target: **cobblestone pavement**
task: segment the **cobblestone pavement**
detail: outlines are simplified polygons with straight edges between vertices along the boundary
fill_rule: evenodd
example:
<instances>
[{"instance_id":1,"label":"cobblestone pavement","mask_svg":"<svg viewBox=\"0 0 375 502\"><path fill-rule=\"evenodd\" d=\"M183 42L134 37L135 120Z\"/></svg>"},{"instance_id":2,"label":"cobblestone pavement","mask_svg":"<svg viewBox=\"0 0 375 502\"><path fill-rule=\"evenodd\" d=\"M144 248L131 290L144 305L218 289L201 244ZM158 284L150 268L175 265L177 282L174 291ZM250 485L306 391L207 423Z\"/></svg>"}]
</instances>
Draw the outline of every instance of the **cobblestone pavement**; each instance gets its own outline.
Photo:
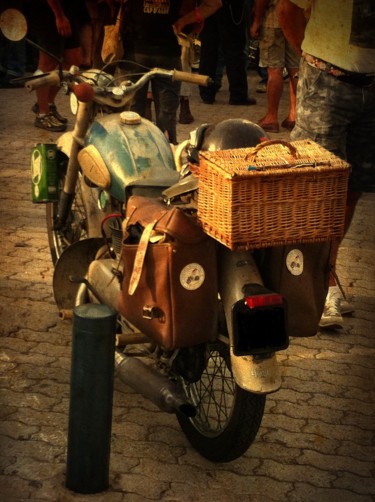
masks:
<instances>
[{"instance_id":1,"label":"cobblestone pavement","mask_svg":"<svg viewBox=\"0 0 375 502\"><path fill-rule=\"evenodd\" d=\"M0 500L6 502L30 500L41 501L111 501L226 502L237 501L369 502L375 500L374 395L375 369L375 193L363 196L350 229L342 244L339 257L339 273L345 290L355 307L354 315L347 317L342 332L323 331L309 339L292 339L290 347L279 355L283 365L283 385L280 391L268 397L263 422L255 442L243 457L227 464L214 464L200 457L189 445L180 431L175 417L161 412L116 379L114 397L109 490L101 494L84 496L67 491L65 484L70 367L71 327L69 322L60 320L53 300L51 283L52 267L48 248L43 206L30 203L29 150L35 142L54 142L57 135L34 128L31 107L34 97L22 89L1 89L0 94L0 208L1 212L0 317ZM228 92L223 88L215 105L202 105L194 89L191 108L196 119L195 124L178 127L180 141L198 123L236 116L258 120L264 111L265 95L258 95L257 107L228 106ZM285 117L287 102L287 86L283 98L281 120ZM60 109L68 113L65 96L59 96ZM250 88L255 89L257 75L249 74ZM272 136L288 139L288 134L284 133Z\"/></svg>"}]
</instances>

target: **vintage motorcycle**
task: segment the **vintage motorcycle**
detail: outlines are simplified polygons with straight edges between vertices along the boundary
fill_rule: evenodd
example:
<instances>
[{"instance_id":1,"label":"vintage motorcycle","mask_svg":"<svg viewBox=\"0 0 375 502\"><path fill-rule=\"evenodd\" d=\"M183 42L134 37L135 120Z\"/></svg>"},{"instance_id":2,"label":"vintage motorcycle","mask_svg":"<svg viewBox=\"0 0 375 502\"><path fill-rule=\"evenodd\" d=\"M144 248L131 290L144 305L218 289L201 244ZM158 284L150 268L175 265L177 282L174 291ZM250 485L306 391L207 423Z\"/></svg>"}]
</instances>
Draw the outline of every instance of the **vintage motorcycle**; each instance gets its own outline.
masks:
<instances>
[{"instance_id":1,"label":"vintage motorcycle","mask_svg":"<svg viewBox=\"0 0 375 502\"><path fill-rule=\"evenodd\" d=\"M63 134L54 145L37 145L32 153L33 195L38 202L45 201L49 244L54 265L53 291L62 318L69 318L76 306L91 302L107 305L118 312L116 359L119 377L167 412L175 413L184 434L198 453L213 461L226 462L239 457L247 450L257 435L265 408L266 395L280 389L281 379L276 353L288 347L286 304L283 295L266 288L252 250L232 250L206 235L197 218L199 151L254 146L266 137L263 130L249 121L231 119L211 127L199 127L184 144L174 151L164 135L154 124L128 109L134 93L156 76L207 85L208 77L154 68L134 82L124 78L119 82L102 70L88 70L82 73L73 67L69 72L60 70L32 78L24 84L30 91L44 85L65 85L76 112L74 130ZM46 174L50 163L54 174Z\"/></svg>"},{"instance_id":2,"label":"vintage motorcycle","mask_svg":"<svg viewBox=\"0 0 375 502\"><path fill-rule=\"evenodd\" d=\"M263 416L266 394L277 390L282 382L275 352L288 346L283 298L265 288L250 250L232 252L207 237L195 221L196 177L177 171L171 147L163 134L155 125L131 111L115 112L129 102L134 91L155 75L204 82L201 77L155 69L143 76L136 84L102 88L93 77L64 75L67 80L90 80L73 87L90 85L94 90L93 100L85 102L79 101L74 131L63 134L57 141L57 154L59 158L57 200L46 205L48 239L54 264L53 289L56 303L63 318L70 317L73 307L92 301L105 304L119 311L116 360L121 378L164 410L175 413L185 435L197 451L211 460L220 462L233 460L244 453L255 438ZM188 241L177 269L168 279L154 278L159 283L151 293L154 301L141 298L148 279L141 279L137 291L141 297L127 293L135 265L134 253L124 264L124 249L139 247L146 228L162 215L173 212L171 229L167 224L155 227L156 232L165 234L171 242L149 244L146 255L165 246L174 254L173 243ZM169 293L179 306L170 315L173 326L160 320L167 308L163 304L169 282L174 282ZM29 89L59 76L55 73L27 83ZM155 321L166 329L165 338L146 325ZM140 362L150 358L157 373ZM157 267L149 260L147 274ZM175 267L162 260L160 268ZM97 114L104 105L110 113ZM99 73L99 82L110 77ZM234 332L241 349L234 346Z\"/></svg>"}]
</instances>

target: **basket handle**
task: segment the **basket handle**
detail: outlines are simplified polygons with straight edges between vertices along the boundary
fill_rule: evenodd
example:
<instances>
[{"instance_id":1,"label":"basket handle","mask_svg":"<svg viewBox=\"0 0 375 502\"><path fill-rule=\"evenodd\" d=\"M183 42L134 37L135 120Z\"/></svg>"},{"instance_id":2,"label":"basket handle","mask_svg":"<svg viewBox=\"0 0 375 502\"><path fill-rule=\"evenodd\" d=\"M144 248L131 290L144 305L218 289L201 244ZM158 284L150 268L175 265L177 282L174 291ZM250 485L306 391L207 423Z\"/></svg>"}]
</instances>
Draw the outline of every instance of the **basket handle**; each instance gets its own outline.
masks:
<instances>
[{"instance_id":1,"label":"basket handle","mask_svg":"<svg viewBox=\"0 0 375 502\"><path fill-rule=\"evenodd\" d=\"M293 157L297 159L299 156L298 152L296 147L289 142L283 140L279 140L275 139L277 140L271 140L262 142L257 145L252 152L250 152L246 155L245 160L248 161L253 162L255 159L260 150L270 145L272 145L279 144L284 146L289 149L289 151Z\"/></svg>"}]
</instances>

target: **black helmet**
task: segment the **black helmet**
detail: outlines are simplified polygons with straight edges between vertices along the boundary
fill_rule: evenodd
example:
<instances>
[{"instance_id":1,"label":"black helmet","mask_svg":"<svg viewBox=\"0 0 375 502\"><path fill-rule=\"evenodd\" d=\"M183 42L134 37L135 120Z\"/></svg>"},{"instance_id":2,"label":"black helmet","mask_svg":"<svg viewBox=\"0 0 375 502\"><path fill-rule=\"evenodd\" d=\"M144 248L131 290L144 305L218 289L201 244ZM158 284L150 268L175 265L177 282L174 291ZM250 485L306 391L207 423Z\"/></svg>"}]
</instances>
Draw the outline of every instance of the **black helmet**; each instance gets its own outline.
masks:
<instances>
[{"instance_id":1,"label":"black helmet","mask_svg":"<svg viewBox=\"0 0 375 502\"><path fill-rule=\"evenodd\" d=\"M208 126L205 132L201 149L211 151L239 148L254 147L263 140L268 139L264 130L258 125L248 120L242 119L226 119L216 124Z\"/></svg>"},{"instance_id":2,"label":"black helmet","mask_svg":"<svg viewBox=\"0 0 375 502\"><path fill-rule=\"evenodd\" d=\"M199 163L199 157L198 152L201 150L213 151L237 148L243 148L255 146L262 141L269 139L265 131L258 125L248 120L242 119L227 119L217 123L209 125L205 124L201 126L191 135L188 155L190 162Z\"/></svg>"}]
</instances>

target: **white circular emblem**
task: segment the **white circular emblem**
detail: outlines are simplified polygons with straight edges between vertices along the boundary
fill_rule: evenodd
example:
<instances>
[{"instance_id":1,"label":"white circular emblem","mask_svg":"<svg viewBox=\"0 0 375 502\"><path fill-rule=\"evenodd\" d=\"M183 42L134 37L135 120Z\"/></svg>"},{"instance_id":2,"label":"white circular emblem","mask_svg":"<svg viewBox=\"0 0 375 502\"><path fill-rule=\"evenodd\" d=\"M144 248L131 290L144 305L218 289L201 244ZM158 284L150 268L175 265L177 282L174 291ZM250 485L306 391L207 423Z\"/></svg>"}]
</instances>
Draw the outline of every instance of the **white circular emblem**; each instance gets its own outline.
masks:
<instances>
[{"instance_id":1,"label":"white circular emblem","mask_svg":"<svg viewBox=\"0 0 375 502\"><path fill-rule=\"evenodd\" d=\"M286 258L286 264L287 268L291 274L297 276L302 274L303 272L304 261L303 254L299 249L292 249L288 254Z\"/></svg>"},{"instance_id":2,"label":"white circular emblem","mask_svg":"<svg viewBox=\"0 0 375 502\"><path fill-rule=\"evenodd\" d=\"M203 283L205 279L205 272L203 268L200 264L196 263L190 263L183 268L180 274L180 282L183 287L188 290L195 290L199 288Z\"/></svg>"}]
</instances>

